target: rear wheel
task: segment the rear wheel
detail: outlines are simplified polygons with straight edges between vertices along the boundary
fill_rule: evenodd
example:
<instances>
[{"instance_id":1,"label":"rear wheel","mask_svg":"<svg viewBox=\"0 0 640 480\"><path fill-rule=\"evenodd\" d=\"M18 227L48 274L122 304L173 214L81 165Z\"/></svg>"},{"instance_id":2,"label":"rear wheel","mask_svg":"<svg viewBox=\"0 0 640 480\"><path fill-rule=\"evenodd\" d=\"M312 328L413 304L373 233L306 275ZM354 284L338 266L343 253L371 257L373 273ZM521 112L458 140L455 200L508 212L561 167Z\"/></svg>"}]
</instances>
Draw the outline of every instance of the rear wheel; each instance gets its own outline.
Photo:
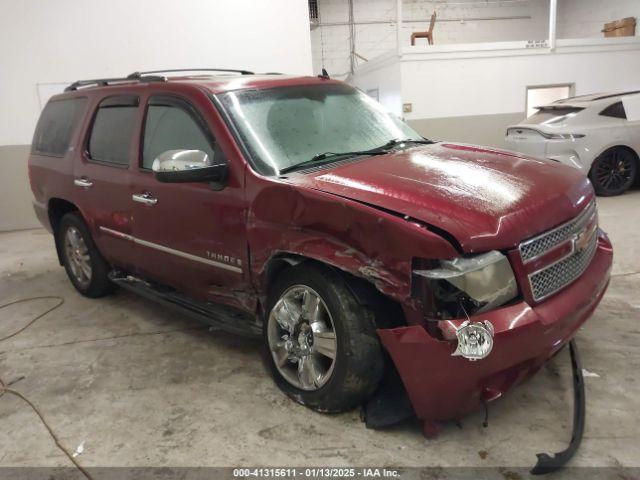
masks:
<instances>
[{"instance_id":1,"label":"rear wheel","mask_svg":"<svg viewBox=\"0 0 640 480\"><path fill-rule=\"evenodd\" d=\"M602 153L594 162L591 168L589 175L597 195L604 196L613 196L618 195L626 191L635 181L638 166L636 156L630 151L623 148L612 148Z\"/></svg>"},{"instance_id":2,"label":"rear wheel","mask_svg":"<svg viewBox=\"0 0 640 480\"><path fill-rule=\"evenodd\" d=\"M363 403L374 391L381 378L383 370L383 359L381 346L377 336L373 312L358 303L340 277L330 269L315 265L301 265L285 271L278 280L271 292L264 331L267 362L278 386L294 400L318 411L335 412L347 410Z\"/></svg>"},{"instance_id":3,"label":"rear wheel","mask_svg":"<svg viewBox=\"0 0 640 480\"><path fill-rule=\"evenodd\" d=\"M109 267L98 251L84 222L76 212L65 214L61 221L57 232L59 245L61 249L63 264L70 280L78 292L85 296L94 298L104 296L112 290L112 285L108 277Z\"/></svg>"}]
</instances>

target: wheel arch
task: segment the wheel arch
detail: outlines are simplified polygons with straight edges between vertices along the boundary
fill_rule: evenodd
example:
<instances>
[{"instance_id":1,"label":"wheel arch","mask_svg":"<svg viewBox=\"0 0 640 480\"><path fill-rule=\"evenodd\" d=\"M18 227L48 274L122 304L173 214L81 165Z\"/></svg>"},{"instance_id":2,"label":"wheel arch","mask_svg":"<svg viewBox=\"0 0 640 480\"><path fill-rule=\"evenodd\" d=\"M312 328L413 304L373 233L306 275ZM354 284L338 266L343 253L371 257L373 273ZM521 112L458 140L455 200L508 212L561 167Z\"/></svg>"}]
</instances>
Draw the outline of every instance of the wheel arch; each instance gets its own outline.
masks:
<instances>
[{"instance_id":1,"label":"wheel arch","mask_svg":"<svg viewBox=\"0 0 640 480\"><path fill-rule=\"evenodd\" d=\"M358 275L323 259L289 252L280 252L273 255L266 263L263 270L262 282L265 301L270 288L275 282L277 277L288 268L304 265L314 265L331 270L340 276L351 293L359 304L371 308L376 314L376 322L378 327L389 328L407 324L404 312L399 302L380 291L370 279ZM266 301L262 303L266 306Z\"/></svg>"}]
</instances>

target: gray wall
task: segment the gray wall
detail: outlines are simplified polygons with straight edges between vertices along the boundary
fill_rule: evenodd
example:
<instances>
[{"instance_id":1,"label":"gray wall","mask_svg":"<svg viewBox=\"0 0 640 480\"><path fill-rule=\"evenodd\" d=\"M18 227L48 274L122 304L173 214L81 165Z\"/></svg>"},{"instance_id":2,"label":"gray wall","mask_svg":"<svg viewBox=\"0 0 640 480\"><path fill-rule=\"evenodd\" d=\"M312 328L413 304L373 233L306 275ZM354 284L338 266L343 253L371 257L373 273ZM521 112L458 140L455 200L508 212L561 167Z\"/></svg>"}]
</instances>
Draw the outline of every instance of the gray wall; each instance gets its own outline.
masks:
<instances>
[{"instance_id":1,"label":"gray wall","mask_svg":"<svg viewBox=\"0 0 640 480\"><path fill-rule=\"evenodd\" d=\"M506 148L504 139L507 126L521 122L526 116L525 112L519 113L500 114L490 115L464 116L410 120L407 123L422 135L429 139L453 141L502 148Z\"/></svg>"},{"instance_id":2,"label":"gray wall","mask_svg":"<svg viewBox=\"0 0 640 480\"><path fill-rule=\"evenodd\" d=\"M0 146L0 190L2 197L0 204L0 231L18 230L39 227L40 225L33 211L32 202L33 197L28 180L27 163L30 147L29 145L11 145L7 146Z\"/></svg>"}]
</instances>

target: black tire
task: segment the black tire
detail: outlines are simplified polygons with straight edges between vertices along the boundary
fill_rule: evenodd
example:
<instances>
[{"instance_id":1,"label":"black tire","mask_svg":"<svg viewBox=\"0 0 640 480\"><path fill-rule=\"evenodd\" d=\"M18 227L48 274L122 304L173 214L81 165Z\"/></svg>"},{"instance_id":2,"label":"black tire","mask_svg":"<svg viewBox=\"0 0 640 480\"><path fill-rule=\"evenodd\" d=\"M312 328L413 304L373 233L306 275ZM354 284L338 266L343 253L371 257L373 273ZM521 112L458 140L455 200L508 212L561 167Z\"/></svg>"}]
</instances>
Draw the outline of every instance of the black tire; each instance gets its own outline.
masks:
<instances>
[{"instance_id":1,"label":"black tire","mask_svg":"<svg viewBox=\"0 0 640 480\"><path fill-rule=\"evenodd\" d=\"M288 269L281 273L270 291L263 330L264 334L265 356L270 372L279 388L295 401L317 411L324 412L339 412L348 410L360 405L373 394L382 376L384 369L383 351L376 330L375 316L373 311L358 303L344 281L335 271L314 263L308 262ZM332 372L324 384L316 390L310 391L298 388L288 381L278 370L269 344L269 326L272 310L283 294L300 285L310 288L320 296L330 315L336 339L336 353Z\"/></svg>"},{"instance_id":2,"label":"black tire","mask_svg":"<svg viewBox=\"0 0 640 480\"><path fill-rule=\"evenodd\" d=\"M56 237L60 251L63 265L71 282L79 293L87 297L94 298L105 296L113 290L113 284L109 281L108 274L111 269L98 250L83 220L79 214L74 211L63 216L56 233ZM66 236L71 229L79 234L86 248L91 275L86 282L79 280L73 270L72 262L69 258L69 254L65 246Z\"/></svg>"},{"instance_id":3,"label":"black tire","mask_svg":"<svg viewBox=\"0 0 640 480\"><path fill-rule=\"evenodd\" d=\"M623 193L634 184L637 175L638 161L634 153L625 148L615 147L604 151L593 163L590 170L589 177L593 185L596 194L600 196L615 196Z\"/></svg>"}]
</instances>

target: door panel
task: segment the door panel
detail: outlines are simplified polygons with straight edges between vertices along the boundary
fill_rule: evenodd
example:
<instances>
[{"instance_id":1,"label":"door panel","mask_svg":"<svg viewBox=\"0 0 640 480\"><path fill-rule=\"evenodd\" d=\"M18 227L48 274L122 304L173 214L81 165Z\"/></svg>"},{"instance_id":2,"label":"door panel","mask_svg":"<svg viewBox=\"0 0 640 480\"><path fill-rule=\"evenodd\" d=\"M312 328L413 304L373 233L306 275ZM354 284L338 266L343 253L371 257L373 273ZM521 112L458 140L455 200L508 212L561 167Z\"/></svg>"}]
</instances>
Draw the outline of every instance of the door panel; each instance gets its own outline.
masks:
<instances>
[{"instance_id":1,"label":"door panel","mask_svg":"<svg viewBox=\"0 0 640 480\"><path fill-rule=\"evenodd\" d=\"M126 238L132 231L131 176L129 166L134 150L133 140L139 115L138 97L133 95L118 95L105 98L96 106L89 131L79 155L79 160L74 165L74 201L82 213L100 251L110 264L127 269L132 269L136 257L130 242Z\"/></svg>"},{"instance_id":2,"label":"door panel","mask_svg":"<svg viewBox=\"0 0 640 480\"><path fill-rule=\"evenodd\" d=\"M216 146L214 137L204 117L184 98L158 96L149 98L141 147L140 169L134 174L132 195L137 195L136 201L132 197L133 219L133 232L140 254L136 264L141 275L172 287L196 299L220 302L247 309L241 292L246 286L247 248L245 232L245 215L242 182L232 174L225 189L217 190L207 183L164 183L157 181L148 168L156 156L166 150L189 149L204 150L218 161L223 152Z\"/></svg>"}]
</instances>

